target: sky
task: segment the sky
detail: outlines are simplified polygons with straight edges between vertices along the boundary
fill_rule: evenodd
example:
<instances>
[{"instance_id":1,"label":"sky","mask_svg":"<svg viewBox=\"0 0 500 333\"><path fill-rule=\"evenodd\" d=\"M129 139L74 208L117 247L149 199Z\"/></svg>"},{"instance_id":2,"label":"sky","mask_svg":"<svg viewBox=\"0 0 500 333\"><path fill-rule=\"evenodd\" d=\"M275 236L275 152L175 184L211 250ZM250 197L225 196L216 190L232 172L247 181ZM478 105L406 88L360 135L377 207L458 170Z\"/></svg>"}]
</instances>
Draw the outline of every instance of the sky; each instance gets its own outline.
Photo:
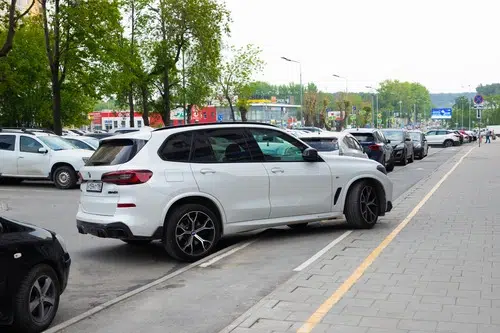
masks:
<instances>
[{"instance_id":1,"label":"sky","mask_svg":"<svg viewBox=\"0 0 500 333\"><path fill-rule=\"evenodd\" d=\"M377 88L380 82L391 79L421 83L434 93L475 91L475 87L481 84L500 82L500 52L498 15L500 8L500 0L292 0L224 0L232 16L230 44L240 47L250 43L262 48L261 58L267 63L264 71L256 78L276 84L299 82L299 65L281 60L282 56L302 62L303 83L314 82L323 91L336 91L345 90L347 85L348 91L370 91L366 86ZM334 73L348 80L334 77Z\"/></svg>"}]
</instances>

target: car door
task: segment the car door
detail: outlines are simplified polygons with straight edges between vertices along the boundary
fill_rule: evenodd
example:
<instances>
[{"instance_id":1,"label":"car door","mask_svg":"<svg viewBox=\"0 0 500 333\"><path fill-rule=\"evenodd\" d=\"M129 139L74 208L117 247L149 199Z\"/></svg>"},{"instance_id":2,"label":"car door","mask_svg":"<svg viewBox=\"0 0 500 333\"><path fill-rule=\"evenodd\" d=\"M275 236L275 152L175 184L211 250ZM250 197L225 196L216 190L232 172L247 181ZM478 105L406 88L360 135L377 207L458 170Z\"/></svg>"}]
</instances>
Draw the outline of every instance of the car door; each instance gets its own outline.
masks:
<instances>
[{"instance_id":1,"label":"car door","mask_svg":"<svg viewBox=\"0 0 500 333\"><path fill-rule=\"evenodd\" d=\"M17 163L18 176L39 177L48 177L50 170L50 154L47 152L43 153L39 152L39 148L45 148L39 141L34 138L22 135L21 134Z\"/></svg>"},{"instance_id":2,"label":"car door","mask_svg":"<svg viewBox=\"0 0 500 333\"><path fill-rule=\"evenodd\" d=\"M378 130L374 132L377 141L383 145L383 149L386 163L389 163L392 158L393 150L393 148L389 141L385 136L383 132Z\"/></svg>"},{"instance_id":3,"label":"car door","mask_svg":"<svg viewBox=\"0 0 500 333\"><path fill-rule=\"evenodd\" d=\"M208 194L217 199L223 207L226 217L227 223L231 223L255 220L267 219L270 214L270 203L269 196L270 180L266 169L261 161L253 161L247 141L247 135L243 128L218 128L216 129L199 130L194 132L193 145L193 150L190 161L192 171L200 191Z\"/></svg>"},{"instance_id":4,"label":"car door","mask_svg":"<svg viewBox=\"0 0 500 333\"><path fill-rule=\"evenodd\" d=\"M422 142L423 152L426 153L428 148L428 143L426 135L423 133L421 134Z\"/></svg>"},{"instance_id":5,"label":"car door","mask_svg":"<svg viewBox=\"0 0 500 333\"><path fill-rule=\"evenodd\" d=\"M16 141L16 134L0 134L0 175L8 176L9 175L13 176L17 175L17 162Z\"/></svg>"},{"instance_id":6,"label":"car door","mask_svg":"<svg viewBox=\"0 0 500 333\"><path fill-rule=\"evenodd\" d=\"M258 147L262 160L270 178L270 195L271 211L270 218L277 218L325 213L331 212L333 199L332 186L332 176L330 168L322 159L316 162L305 162L301 153L308 147L298 140L284 132L272 129L254 128L247 129L254 140L251 144Z\"/></svg>"},{"instance_id":7,"label":"car door","mask_svg":"<svg viewBox=\"0 0 500 333\"><path fill-rule=\"evenodd\" d=\"M358 143L359 147L358 149L357 145L357 141L351 137L346 135L343 139L343 155L347 156L356 157L360 157L367 156L363 151L363 149Z\"/></svg>"},{"instance_id":8,"label":"car door","mask_svg":"<svg viewBox=\"0 0 500 333\"><path fill-rule=\"evenodd\" d=\"M437 131L430 131L426 133L427 138L428 142L428 144L438 144Z\"/></svg>"}]
</instances>

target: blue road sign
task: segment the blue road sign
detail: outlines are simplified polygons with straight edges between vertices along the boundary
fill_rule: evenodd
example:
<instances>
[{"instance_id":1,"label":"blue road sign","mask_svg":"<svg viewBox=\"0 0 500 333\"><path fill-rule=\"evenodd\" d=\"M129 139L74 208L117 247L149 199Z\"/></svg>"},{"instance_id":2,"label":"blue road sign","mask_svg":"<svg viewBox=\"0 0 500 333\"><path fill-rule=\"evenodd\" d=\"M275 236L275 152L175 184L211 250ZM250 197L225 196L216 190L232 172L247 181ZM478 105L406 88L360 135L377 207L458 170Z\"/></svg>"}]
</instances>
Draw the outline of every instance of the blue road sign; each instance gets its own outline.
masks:
<instances>
[{"instance_id":1,"label":"blue road sign","mask_svg":"<svg viewBox=\"0 0 500 333\"><path fill-rule=\"evenodd\" d=\"M224 118L223 114L218 114L217 117L217 122L222 122Z\"/></svg>"},{"instance_id":2,"label":"blue road sign","mask_svg":"<svg viewBox=\"0 0 500 333\"><path fill-rule=\"evenodd\" d=\"M474 98L474 103L477 104L481 104L485 101L484 100L483 96L478 94L478 96L477 94Z\"/></svg>"},{"instance_id":3,"label":"blue road sign","mask_svg":"<svg viewBox=\"0 0 500 333\"><path fill-rule=\"evenodd\" d=\"M352 106L352 111L356 111L356 106Z\"/></svg>"},{"instance_id":4,"label":"blue road sign","mask_svg":"<svg viewBox=\"0 0 500 333\"><path fill-rule=\"evenodd\" d=\"M431 114L431 119L451 119L452 117L452 109L450 108L439 108L435 109L432 109Z\"/></svg>"}]
</instances>

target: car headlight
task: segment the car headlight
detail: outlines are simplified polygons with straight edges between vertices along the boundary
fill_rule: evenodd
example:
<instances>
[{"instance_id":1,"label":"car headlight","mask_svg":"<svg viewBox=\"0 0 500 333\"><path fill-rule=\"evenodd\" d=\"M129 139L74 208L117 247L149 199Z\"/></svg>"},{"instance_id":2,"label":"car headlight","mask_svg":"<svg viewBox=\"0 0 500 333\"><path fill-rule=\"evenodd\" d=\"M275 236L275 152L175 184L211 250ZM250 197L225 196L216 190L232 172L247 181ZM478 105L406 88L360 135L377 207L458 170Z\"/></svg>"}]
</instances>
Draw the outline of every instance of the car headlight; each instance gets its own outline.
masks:
<instances>
[{"instance_id":1,"label":"car headlight","mask_svg":"<svg viewBox=\"0 0 500 333\"><path fill-rule=\"evenodd\" d=\"M58 234L55 235L55 236L62 248L65 253L68 253L66 244L63 238Z\"/></svg>"}]
</instances>

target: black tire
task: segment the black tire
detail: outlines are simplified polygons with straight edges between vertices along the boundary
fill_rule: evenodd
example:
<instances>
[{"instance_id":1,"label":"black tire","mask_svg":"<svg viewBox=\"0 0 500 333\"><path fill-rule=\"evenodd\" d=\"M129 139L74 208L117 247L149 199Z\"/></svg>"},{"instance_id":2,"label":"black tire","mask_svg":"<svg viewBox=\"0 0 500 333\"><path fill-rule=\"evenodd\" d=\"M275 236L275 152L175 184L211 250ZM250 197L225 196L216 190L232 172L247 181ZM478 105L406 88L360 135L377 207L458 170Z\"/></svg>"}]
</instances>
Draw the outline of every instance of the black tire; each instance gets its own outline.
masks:
<instances>
[{"instance_id":1,"label":"black tire","mask_svg":"<svg viewBox=\"0 0 500 333\"><path fill-rule=\"evenodd\" d=\"M286 225L290 228L296 230L305 230L307 227L309 223L298 223L300 224L296 224Z\"/></svg>"},{"instance_id":2,"label":"black tire","mask_svg":"<svg viewBox=\"0 0 500 333\"><path fill-rule=\"evenodd\" d=\"M77 176L75 171L72 167L68 166L61 166L56 169L54 173L53 179L55 186L59 189L70 189L75 187L77 182Z\"/></svg>"},{"instance_id":3,"label":"black tire","mask_svg":"<svg viewBox=\"0 0 500 333\"><path fill-rule=\"evenodd\" d=\"M365 181L361 181L356 183L350 188L345 202L346 202L344 210L347 222L352 228L361 229L370 229L377 223L380 209L378 201L378 197L376 189L370 182ZM372 208L365 212L362 203L362 195L366 195L365 189L371 189L370 191L374 196L374 204L369 206ZM370 218L366 218L367 214Z\"/></svg>"},{"instance_id":4,"label":"black tire","mask_svg":"<svg viewBox=\"0 0 500 333\"><path fill-rule=\"evenodd\" d=\"M411 156L412 157L410 157L408 162L411 163L413 163L415 159L415 156L413 151Z\"/></svg>"},{"instance_id":5,"label":"black tire","mask_svg":"<svg viewBox=\"0 0 500 333\"><path fill-rule=\"evenodd\" d=\"M134 239L129 240L127 239L122 239L122 241L130 245L135 246L145 246L151 243L153 241L151 240L144 240L138 239L140 240Z\"/></svg>"},{"instance_id":6,"label":"black tire","mask_svg":"<svg viewBox=\"0 0 500 333\"><path fill-rule=\"evenodd\" d=\"M20 332L33 333L41 332L47 329L53 321L58 309L60 293L60 285L56 274L50 266L42 264L33 267L20 284L18 291L14 298L13 311L14 309L14 328ZM40 281L48 281L43 277L51 279L53 287L49 288L46 295L50 295L50 300L53 300L53 305L50 307L49 297L41 298L42 301L30 312L30 303L34 303L36 299L35 295L44 288L44 285L40 285ZM42 317L40 307L47 305L48 312ZM34 313L37 313L42 318L36 319ZM34 286L38 280L40 289Z\"/></svg>"},{"instance_id":7,"label":"black tire","mask_svg":"<svg viewBox=\"0 0 500 333\"><path fill-rule=\"evenodd\" d=\"M394 161L390 160L392 161L388 162L390 163L386 165L386 171L388 172L392 172L394 170L395 164L394 166Z\"/></svg>"},{"instance_id":8,"label":"black tire","mask_svg":"<svg viewBox=\"0 0 500 333\"><path fill-rule=\"evenodd\" d=\"M444 145L445 148L448 148L453 146L453 141L451 140L445 140Z\"/></svg>"},{"instance_id":9,"label":"black tire","mask_svg":"<svg viewBox=\"0 0 500 333\"><path fill-rule=\"evenodd\" d=\"M220 222L215 213L205 206L198 204L186 204L176 208L166 219L164 228L165 232L164 239L164 246L168 254L174 258L182 261L193 262L201 259L209 255L214 249L221 235ZM197 220L198 216L196 213L204 215L203 221L196 221L193 228L192 223L189 217L193 218ZM204 221L207 229L200 231ZM205 232L197 238L194 236L202 231ZM210 243L204 246L204 242L199 240L200 238ZM183 250L182 246L186 243L190 243L192 246L186 245ZM178 232L184 230L180 236ZM193 250L197 246L197 251Z\"/></svg>"}]
</instances>

